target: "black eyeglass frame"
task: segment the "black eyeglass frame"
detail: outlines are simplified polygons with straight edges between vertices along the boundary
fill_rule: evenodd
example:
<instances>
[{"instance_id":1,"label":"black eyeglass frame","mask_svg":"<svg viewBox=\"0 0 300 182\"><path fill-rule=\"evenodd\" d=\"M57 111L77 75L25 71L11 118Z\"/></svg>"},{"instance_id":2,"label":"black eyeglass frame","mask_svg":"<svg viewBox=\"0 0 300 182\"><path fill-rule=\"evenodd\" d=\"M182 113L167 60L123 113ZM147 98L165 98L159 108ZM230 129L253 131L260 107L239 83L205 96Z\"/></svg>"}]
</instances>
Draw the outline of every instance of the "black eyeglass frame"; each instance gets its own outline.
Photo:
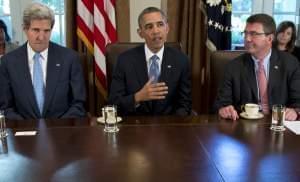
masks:
<instances>
[{"instance_id":1,"label":"black eyeglass frame","mask_svg":"<svg viewBox=\"0 0 300 182\"><path fill-rule=\"evenodd\" d=\"M242 36L251 35L249 36L254 37L262 35L269 35L273 33L260 32L250 31L251 32L244 31L242 32L241 33Z\"/></svg>"}]
</instances>

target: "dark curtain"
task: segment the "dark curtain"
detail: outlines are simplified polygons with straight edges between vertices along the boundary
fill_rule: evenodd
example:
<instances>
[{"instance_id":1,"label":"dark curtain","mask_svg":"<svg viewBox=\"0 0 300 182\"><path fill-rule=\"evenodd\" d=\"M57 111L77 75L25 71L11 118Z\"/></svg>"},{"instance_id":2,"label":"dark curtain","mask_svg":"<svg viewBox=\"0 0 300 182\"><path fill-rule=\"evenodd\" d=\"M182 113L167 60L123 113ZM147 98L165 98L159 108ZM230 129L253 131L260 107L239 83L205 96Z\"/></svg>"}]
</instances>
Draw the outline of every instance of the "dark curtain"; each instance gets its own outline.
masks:
<instances>
[{"instance_id":1,"label":"dark curtain","mask_svg":"<svg viewBox=\"0 0 300 182\"><path fill-rule=\"evenodd\" d=\"M168 8L167 12L169 17L170 31L169 41L177 41L181 43L184 51L189 57L191 62L192 80L192 93L193 109L198 113L208 113L207 99L208 89L207 77L208 73L208 68L207 49L205 45L207 34L207 30L205 24L206 21L205 16L205 11L203 3L201 0L168 0Z\"/></svg>"},{"instance_id":2,"label":"dark curtain","mask_svg":"<svg viewBox=\"0 0 300 182\"><path fill-rule=\"evenodd\" d=\"M76 0L66 0L65 3L65 8L66 26L66 46L75 50L77 50L77 44L76 27Z\"/></svg>"}]
</instances>

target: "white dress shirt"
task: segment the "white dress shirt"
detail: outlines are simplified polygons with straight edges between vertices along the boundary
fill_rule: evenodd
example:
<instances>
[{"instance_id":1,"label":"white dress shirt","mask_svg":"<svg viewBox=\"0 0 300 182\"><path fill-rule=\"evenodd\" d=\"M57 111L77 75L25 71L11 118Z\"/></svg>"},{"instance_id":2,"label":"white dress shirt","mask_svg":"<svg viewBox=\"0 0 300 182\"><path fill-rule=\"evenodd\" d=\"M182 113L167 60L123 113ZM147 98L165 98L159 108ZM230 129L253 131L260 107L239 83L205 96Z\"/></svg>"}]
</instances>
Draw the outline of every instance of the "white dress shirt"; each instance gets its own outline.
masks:
<instances>
[{"instance_id":1,"label":"white dress shirt","mask_svg":"<svg viewBox=\"0 0 300 182\"><path fill-rule=\"evenodd\" d=\"M43 78L44 84L46 87L46 83L47 67L47 63L48 59L47 61L48 55L48 48L44 50L45 51L40 52L41 57L40 58L42 59L41 63L43 74ZM33 58L36 52L32 49L30 45L27 43L28 62L31 76L32 81L33 79L33 66L34 62Z\"/></svg>"},{"instance_id":2,"label":"white dress shirt","mask_svg":"<svg viewBox=\"0 0 300 182\"><path fill-rule=\"evenodd\" d=\"M263 61L263 64L266 76L267 82L269 79L269 71L270 59L272 51L271 49L268 54L266 56ZM256 76L257 90L259 101L260 99L259 91L258 80L258 62L260 61L253 56L251 56L254 62L255 68L254 66Z\"/></svg>"},{"instance_id":3,"label":"white dress shirt","mask_svg":"<svg viewBox=\"0 0 300 182\"><path fill-rule=\"evenodd\" d=\"M164 45L157 53L153 53L148 47L146 43L145 42L144 46L147 65L147 69L149 74L149 70L150 68L151 62L150 58L154 55L157 55L159 59L157 60L159 67L159 76L160 74L161 68L162 58L163 60Z\"/></svg>"}]
</instances>

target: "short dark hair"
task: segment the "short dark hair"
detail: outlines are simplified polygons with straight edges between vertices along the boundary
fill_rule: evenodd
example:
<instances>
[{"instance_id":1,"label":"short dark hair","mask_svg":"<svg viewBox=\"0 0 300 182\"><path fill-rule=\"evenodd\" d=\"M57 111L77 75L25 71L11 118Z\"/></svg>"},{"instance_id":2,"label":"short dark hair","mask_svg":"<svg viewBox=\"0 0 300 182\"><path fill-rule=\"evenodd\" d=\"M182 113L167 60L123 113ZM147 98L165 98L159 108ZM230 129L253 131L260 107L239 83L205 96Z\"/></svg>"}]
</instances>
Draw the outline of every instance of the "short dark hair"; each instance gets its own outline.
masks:
<instances>
[{"instance_id":1,"label":"short dark hair","mask_svg":"<svg viewBox=\"0 0 300 182\"><path fill-rule=\"evenodd\" d=\"M167 17L165 13L160 9L156 7L149 7L145 8L139 15L138 18L138 22L140 29L142 24L143 18L143 17L146 13L147 14L155 12L159 12L166 23L167 21Z\"/></svg>"},{"instance_id":2,"label":"short dark hair","mask_svg":"<svg viewBox=\"0 0 300 182\"><path fill-rule=\"evenodd\" d=\"M251 23L249 24L256 23L261 23L263 25L263 29L266 34L274 34L276 30L276 25L274 19L270 16L266 14L260 13L262 14L256 14L252 15L247 19L246 23Z\"/></svg>"},{"instance_id":3,"label":"short dark hair","mask_svg":"<svg viewBox=\"0 0 300 182\"><path fill-rule=\"evenodd\" d=\"M5 41L9 42L11 39L8 33L7 28L7 27L4 21L0 19L0 28L3 29L5 36Z\"/></svg>"},{"instance_id":4,"label":"short dark hair","mask_svg":"<svg viewBox=\"0 0 300 182\"><path fill-rule=\"evenodd\" d=\"M291 39L287 44L286 49L288 52L292 52L295 46L296 36L296 28L294 23L290 21L284 21L279 24L277 30L276 28L275 38L273 43L273 47L276 48L277 48L278 44L278 42L277 38L278 34L284 32L286 29L291 28L292 30L292 34Z\"/></svg>"}]
</instances>

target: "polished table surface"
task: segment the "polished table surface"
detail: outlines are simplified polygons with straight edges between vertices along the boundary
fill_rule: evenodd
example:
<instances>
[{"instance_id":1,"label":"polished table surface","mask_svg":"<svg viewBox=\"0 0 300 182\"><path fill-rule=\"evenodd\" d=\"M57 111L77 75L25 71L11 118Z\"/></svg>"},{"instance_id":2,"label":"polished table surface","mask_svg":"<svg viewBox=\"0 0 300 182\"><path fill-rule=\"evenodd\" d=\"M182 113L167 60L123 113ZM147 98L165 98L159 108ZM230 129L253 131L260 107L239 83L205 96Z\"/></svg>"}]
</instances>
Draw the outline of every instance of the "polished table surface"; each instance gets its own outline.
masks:
<instances>
[{"instance_id":1,"label":"polished table surface","mask_svg":"<svg viewBox=\"0 0 300 182\"><path fill-rule=\"evenodd\" d=\"M300 181L300 137L288 130L281 133L275 133L270 130L270 117L259 120L245 120L241 119L235 122L220 119L213 115L204 115L202 116L180 117L171 116L157 117L127 117L119 124L120 132L113 134L103 132L104 126L96 122L96 118L76 120L77 119L28 121L7 121L9 135L6 140L2 140L0 148L0 182L7 181L88 181L94 181L153 182L162 181L166 182L181 181L191 182L196 181ZM15 131L30 131L37 130L37 136L15 136Z\"/></svg>"}]
</instances>

